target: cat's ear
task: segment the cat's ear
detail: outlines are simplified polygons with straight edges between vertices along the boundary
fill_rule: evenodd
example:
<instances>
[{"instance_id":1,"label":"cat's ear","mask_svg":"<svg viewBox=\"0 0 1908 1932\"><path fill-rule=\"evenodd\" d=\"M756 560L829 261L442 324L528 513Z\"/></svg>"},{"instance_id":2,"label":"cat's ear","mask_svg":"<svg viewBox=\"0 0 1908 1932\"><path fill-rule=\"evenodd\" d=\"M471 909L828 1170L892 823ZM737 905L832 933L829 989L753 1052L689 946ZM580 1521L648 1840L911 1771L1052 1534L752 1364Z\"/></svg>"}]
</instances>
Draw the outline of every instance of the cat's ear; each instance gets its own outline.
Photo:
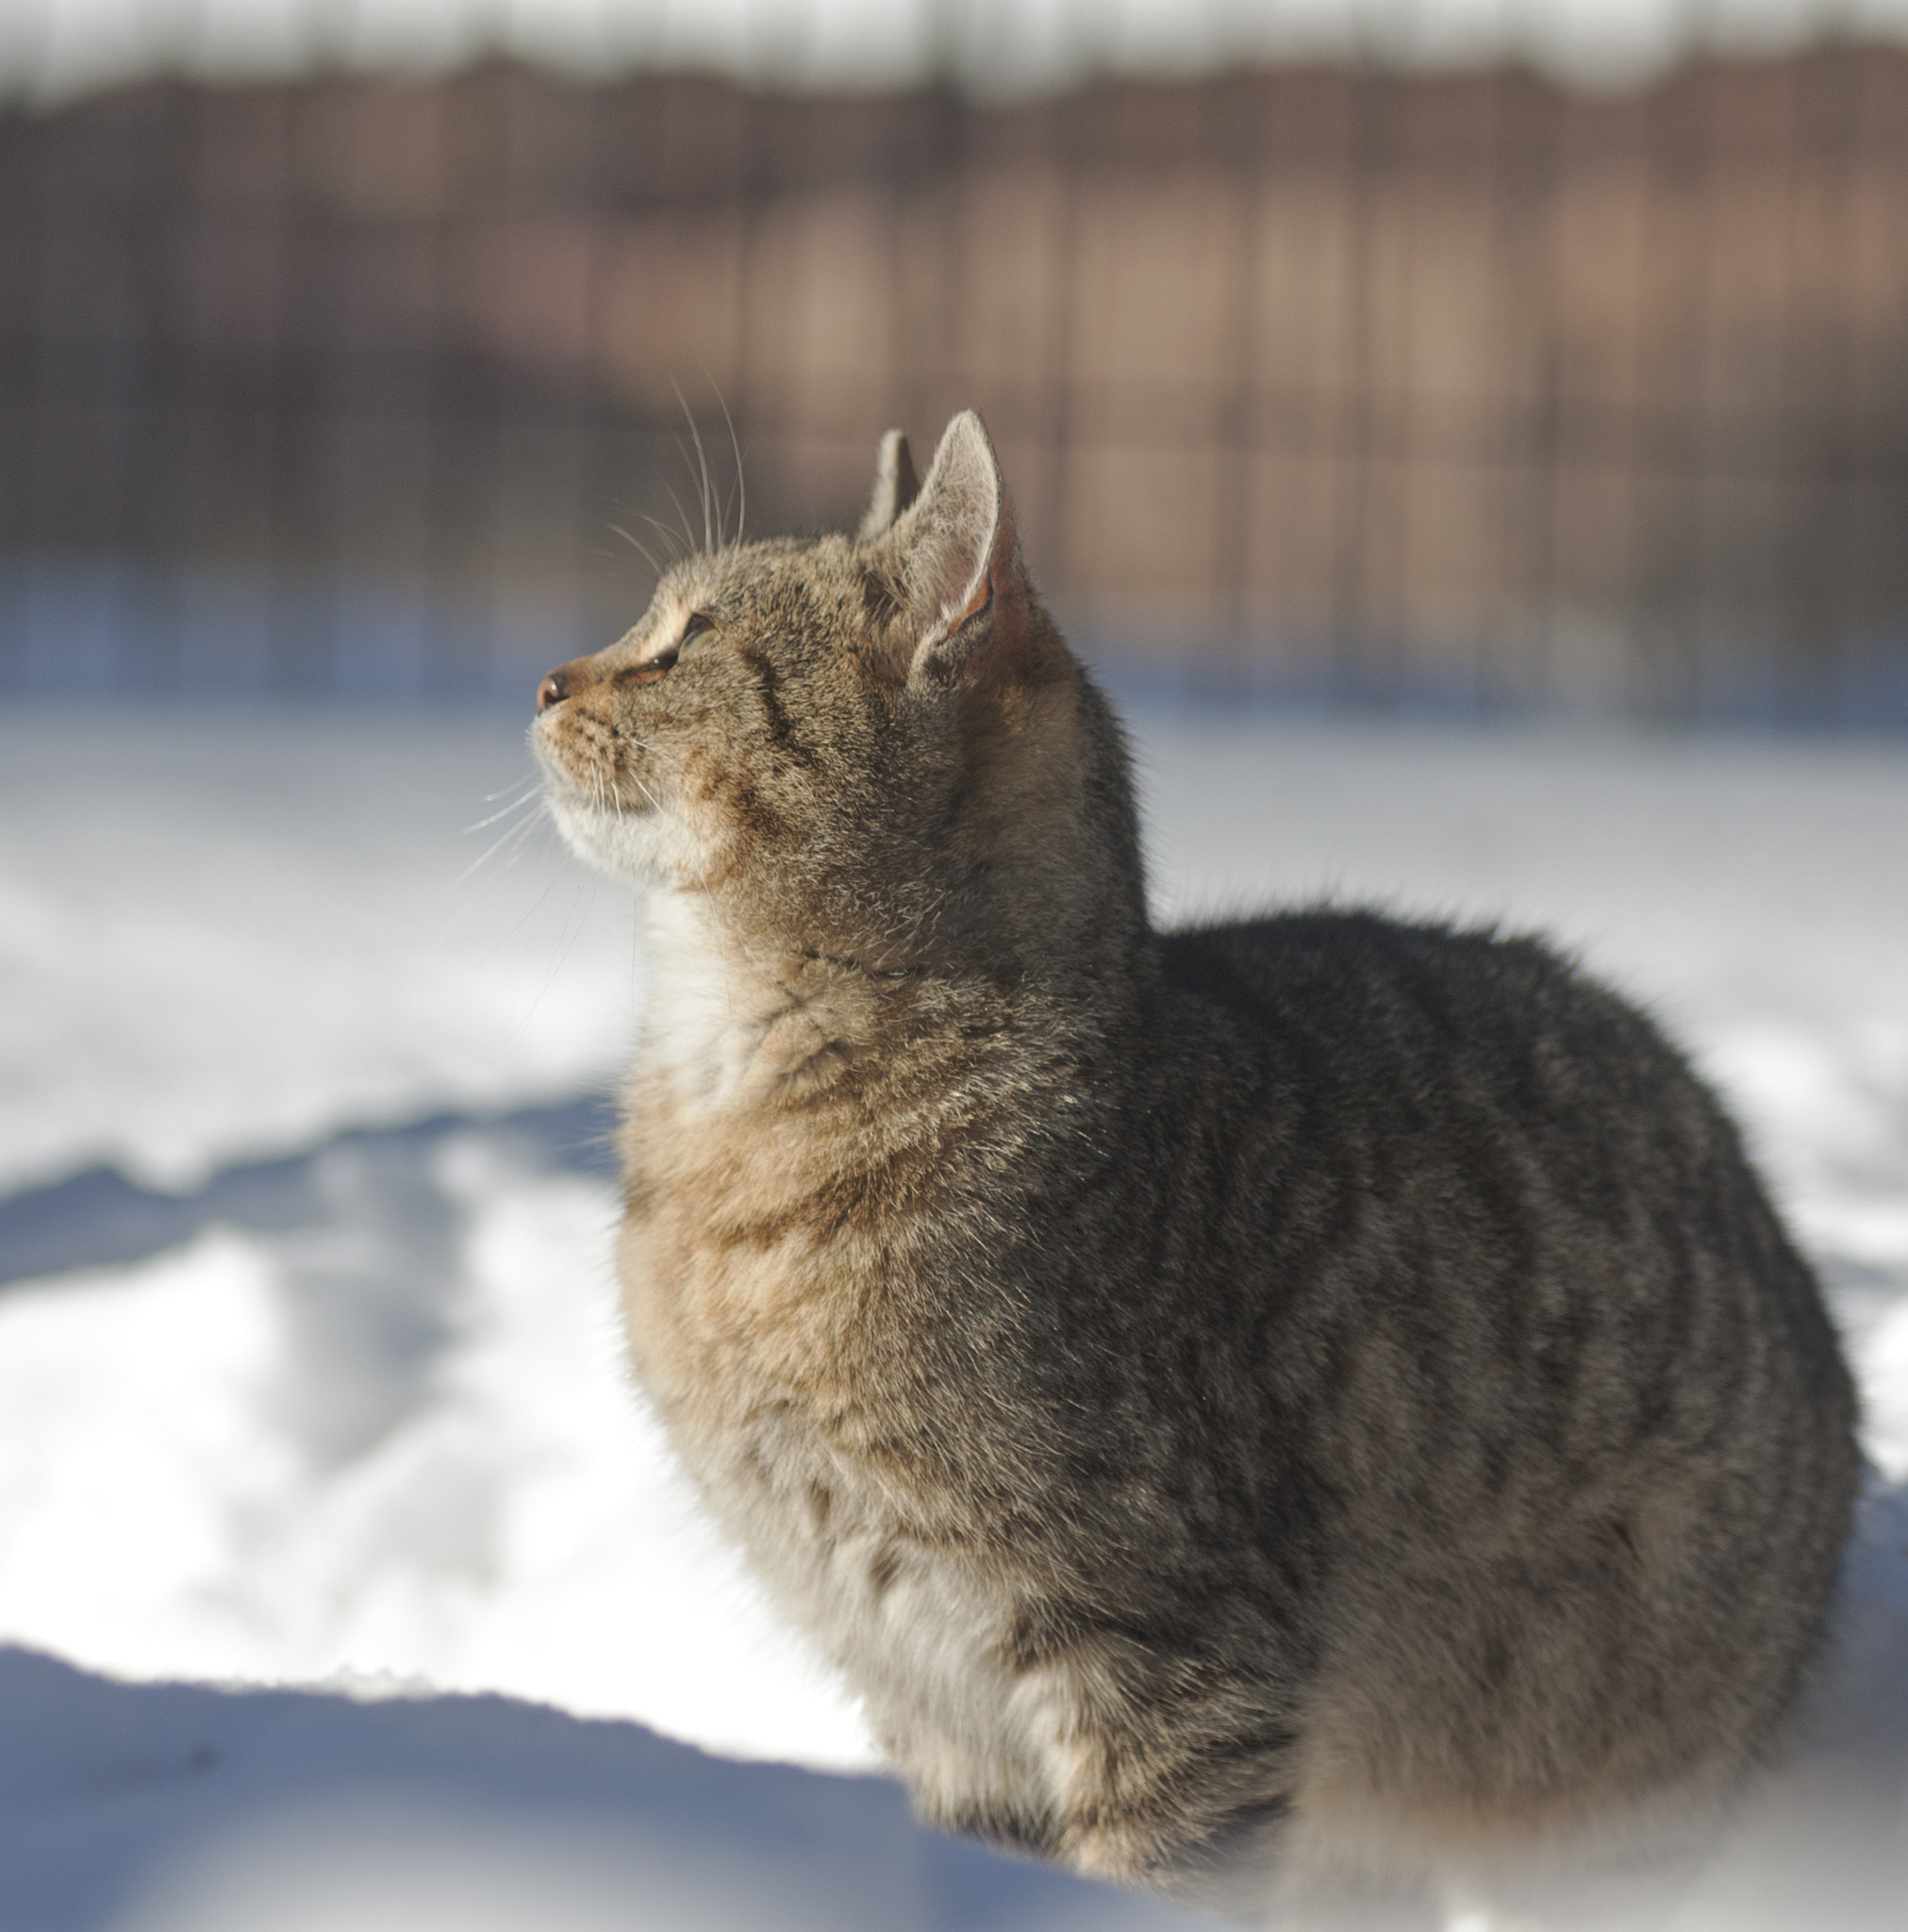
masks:
<instances>
[{"instance_id":1,"label":"cat's ear","mask_svg":"<svg viewBox=\"0 0 1908 1932\"><path fill-rule=\"evenodd\" d=\"M892 428L884 434L879 446L875 477L870 501L856 534L859 541L869 541L882 537L917 498L921 486L904 432Z\"/></svg>"},{"instance_id":2,"label":"cat's ear","mask_svg":"<svg viewBox=\"0 0 1908 1932\"><path fill-rule=\"evenodd\" d=\"M971 410L957 415L947 426L916 503L894 531L917 629L910 678L950 682L982 651L998 665L1011 664L1027 637L1030 593L1010 506L995 451L978 416Z\"/></svg>"}]
</instances>

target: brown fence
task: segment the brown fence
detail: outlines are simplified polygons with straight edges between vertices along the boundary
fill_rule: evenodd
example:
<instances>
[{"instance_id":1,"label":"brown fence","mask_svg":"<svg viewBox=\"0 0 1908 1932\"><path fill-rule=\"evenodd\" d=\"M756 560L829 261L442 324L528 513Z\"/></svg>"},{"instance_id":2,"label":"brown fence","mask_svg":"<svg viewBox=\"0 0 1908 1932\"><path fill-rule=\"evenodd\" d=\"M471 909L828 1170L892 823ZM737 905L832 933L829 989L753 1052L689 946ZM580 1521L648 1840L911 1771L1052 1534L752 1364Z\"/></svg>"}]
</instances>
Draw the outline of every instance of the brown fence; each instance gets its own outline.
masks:
<instances>
[{"instance_id":1,"label":"brown fence","mask_svg":"<svg viewBox=\"0 0 1908 1932\"><path fill-rule=\"evenodd\" d=\"M766 96L680 75L589 88L501 64L433 85L341 80L233 90L154 84L50 112L0 115L0 682L479 684L620 628L645 597L649 570L614 526L657 550L682 499L700 538L684 403L727 496L733 416L755 529L841 521L865 488L879 430L903 422L925 443L955 407L981 406L1004 451L1037 575L1094 647L1224 688L1481 705L1578 704L1644 712L1908 717L1908 56L1850 47L1765 62L1703 62L1628 97L1574 96L1518 70L1419 78L1333 67L1118 86L1004 108L935 93L831 100Z\"/></svg>"}]
</instances>

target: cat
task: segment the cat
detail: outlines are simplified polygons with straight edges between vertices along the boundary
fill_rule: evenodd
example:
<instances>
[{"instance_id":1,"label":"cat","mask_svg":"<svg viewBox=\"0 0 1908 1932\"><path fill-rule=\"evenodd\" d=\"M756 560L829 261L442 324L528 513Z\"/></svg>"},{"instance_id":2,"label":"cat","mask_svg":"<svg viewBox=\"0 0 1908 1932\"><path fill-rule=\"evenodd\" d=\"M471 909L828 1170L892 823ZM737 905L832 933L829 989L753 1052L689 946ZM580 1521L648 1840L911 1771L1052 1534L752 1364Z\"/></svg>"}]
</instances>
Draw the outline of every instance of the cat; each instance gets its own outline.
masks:
<instances>
[{"instance_id":1,"label":"cat","mask_svg":"<svg viewBox=\"0 0 1908 1932\"><path fill-rule=\"evenodd\" d=\"M1347 1868L1411 1878L1455 1853L1540 1844L1725 1791L1777 1737L1820 1631L1857 1481L1853 1392L1821 1302L1717 1103L1649 1021L1538 941L1324 907L1167 933L1150 927L1128 757L1116 717L1030 585L996 454L977 416L959 415L921 478L899 431L883 439L870 508L855 533L727 544L674 562L635 629L543 680L532 736L557 824L583 858L648 889L648 1022L626 1097L620 1266L634 1367L708 1506L844 1674L921 1816L1105 1878L1235 1900L1228 1874Z\"/></svg>"}]
</instances>

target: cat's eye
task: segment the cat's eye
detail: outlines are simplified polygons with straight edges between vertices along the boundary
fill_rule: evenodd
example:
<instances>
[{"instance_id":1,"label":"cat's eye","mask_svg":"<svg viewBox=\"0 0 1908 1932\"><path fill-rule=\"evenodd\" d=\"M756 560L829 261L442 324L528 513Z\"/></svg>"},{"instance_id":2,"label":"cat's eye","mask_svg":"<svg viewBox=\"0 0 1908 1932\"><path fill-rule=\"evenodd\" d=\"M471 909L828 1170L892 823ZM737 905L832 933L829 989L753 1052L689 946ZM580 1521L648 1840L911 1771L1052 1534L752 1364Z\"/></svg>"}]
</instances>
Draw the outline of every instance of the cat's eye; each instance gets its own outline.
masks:
<instances>
[{"instance_id":1,"label":"cat's eye","mask_svg":"<svg viewBox=\"0 0 1908 1932\"><path fill-rule=\"evenodd\" d=\"M623 681L646 684L672 669L685 652L720 633L713 620L698 613L691 616L681 637L673 643L666 646L631 672L622 673Z\"/></svg>"}]
</instances>

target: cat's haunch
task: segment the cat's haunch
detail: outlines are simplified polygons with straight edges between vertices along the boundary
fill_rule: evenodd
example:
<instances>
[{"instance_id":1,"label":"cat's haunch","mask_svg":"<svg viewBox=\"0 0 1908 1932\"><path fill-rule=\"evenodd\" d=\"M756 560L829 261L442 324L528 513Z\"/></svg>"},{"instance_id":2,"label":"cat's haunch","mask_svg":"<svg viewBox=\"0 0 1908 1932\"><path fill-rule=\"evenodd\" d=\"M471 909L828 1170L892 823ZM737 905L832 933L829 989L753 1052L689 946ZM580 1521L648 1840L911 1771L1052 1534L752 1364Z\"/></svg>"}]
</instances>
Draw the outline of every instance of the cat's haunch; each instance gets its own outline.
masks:
<instances>
[{"instance_id":1,"label":"cat's haunch","mask_svg":"<svg viewBox=\"0 0 1908 1932\"><path fill-rule=\"evenodd\" d=\"M1245 1900L1307 1869L1360 1869L1400 1881L1714 1799L1774 1737L1817 1643L1857 1483L1851 1388L1819 1297L1714 1099L1648 1020L1538 943L1322 908L1164 934L1149 926L1128 760L1117 721L1030 586L994 451L976 416L953 422L921 480L898 432L884 439L870 508L854 535L731 544L677 560L629 635L545 681L533 735L558 822L581 856L649 889L650 1009L626 1103L621 1268L634 1365L708 1505L846 1675L922 1815L1106 1875Z\"/></svg>"}]
</instances>

